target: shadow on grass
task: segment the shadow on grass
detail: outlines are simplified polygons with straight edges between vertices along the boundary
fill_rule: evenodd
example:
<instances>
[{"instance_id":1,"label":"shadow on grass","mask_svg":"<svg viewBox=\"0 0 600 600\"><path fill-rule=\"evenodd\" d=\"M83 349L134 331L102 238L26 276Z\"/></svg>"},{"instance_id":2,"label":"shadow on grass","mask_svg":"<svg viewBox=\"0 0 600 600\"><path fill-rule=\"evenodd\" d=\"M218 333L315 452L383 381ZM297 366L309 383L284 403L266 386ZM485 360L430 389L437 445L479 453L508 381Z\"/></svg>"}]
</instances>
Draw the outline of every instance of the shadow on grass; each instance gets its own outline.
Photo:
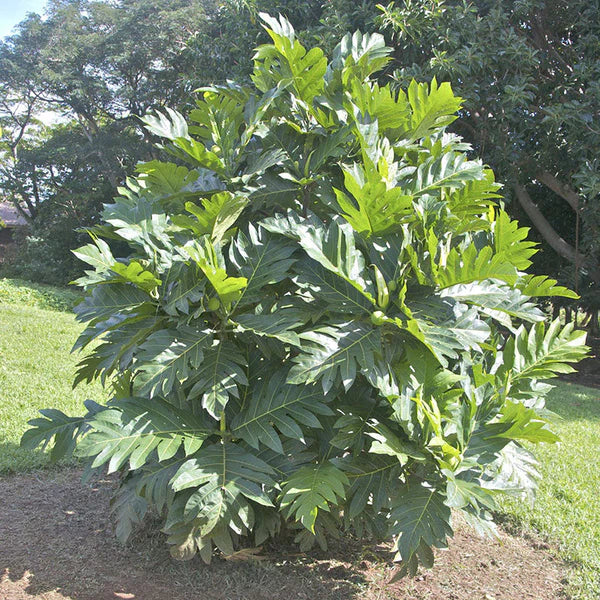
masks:
<instances>
[{"instance_id":1,"label":"shadow on grass","mask_svg":"<svg viewBox=\"0 0 600 600\"><path fill-rule=\"evenodd\" d=\"M564 420L569 422L582 421L600 421L600 389L587 387L566 381L561 381L555 389L551 391L547 399L546 407L557 414Z\"/></svg>"},{"instance_id":2,"label":"shadow on grass","mask_svg":"<svg viewBox=\"0 0 600 600\"><path fill-rule=\"evenodd\" d=\"M4 442L0 444L0 477L4 477L16 473L25 473L42 469L53 469L77 466L78 460L73 458L60 461L56 463L51 462L48 454L38 449L32 450L21 448L19 444L14 442Z\"/></svg>"}]
</instances>

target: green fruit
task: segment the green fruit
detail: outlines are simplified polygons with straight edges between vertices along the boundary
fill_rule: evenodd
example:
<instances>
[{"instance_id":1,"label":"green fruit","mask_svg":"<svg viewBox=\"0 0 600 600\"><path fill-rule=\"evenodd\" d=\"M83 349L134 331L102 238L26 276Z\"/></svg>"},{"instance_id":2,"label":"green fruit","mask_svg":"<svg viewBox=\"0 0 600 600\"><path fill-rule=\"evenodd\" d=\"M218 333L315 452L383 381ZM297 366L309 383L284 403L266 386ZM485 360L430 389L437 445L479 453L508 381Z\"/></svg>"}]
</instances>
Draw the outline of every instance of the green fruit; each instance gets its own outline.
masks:
<instances>
[{"instance_id":1,"label":"green fruit","mask_svg":"<svg viewBox=\"0 0 600 600\"><path fill-rule=\"evenodd\" d=\"M219 309L220 307L220 303L218 299L213 297L209 301L207 307L208 305L208 310L215 311Z\"/></svg>"},{"instance_id":2,"label":"green fruit","mask_svg":"<svg viewBox=\"0 0 600 600\"><path fill-rule=\"evenodd\" d=\"M397 284L395 280L391 280L387 285L389 291L392 292L396 290L397 288Z\"/></svg>"},{"instance_id":3,"label":"green fruit","mask_svg":"<svg viewBox=\"0 0 600 600\"><path fill-rule=\"evenodd\" d=\"M385 320L385 314L381 311L377 310L379 311L374 311L371 315L371 321L373 325L379 326L383 324Z\"/></svg>"}]
</instances>

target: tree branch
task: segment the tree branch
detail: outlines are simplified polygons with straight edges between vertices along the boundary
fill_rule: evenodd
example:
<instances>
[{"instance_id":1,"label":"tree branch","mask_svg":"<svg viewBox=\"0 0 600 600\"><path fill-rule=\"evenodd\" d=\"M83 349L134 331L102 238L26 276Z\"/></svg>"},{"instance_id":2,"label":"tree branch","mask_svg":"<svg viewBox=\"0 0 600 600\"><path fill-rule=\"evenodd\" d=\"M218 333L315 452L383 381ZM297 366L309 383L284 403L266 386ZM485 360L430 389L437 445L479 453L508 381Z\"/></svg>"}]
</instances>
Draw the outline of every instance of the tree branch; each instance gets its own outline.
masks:
<instances>
[{"instance_id":1,"label":"tree branch","mask_svg":"<svg viewBox=\"0 0 600 600\"><path fill-rule=\"evenodd\" d=\"M561 182L548 171L544 171L536 175L536 179L541 183L550 189L562 198L568 202L576 213L579 209L579 195L569 186Z\"/></svg>"}]
</instances>

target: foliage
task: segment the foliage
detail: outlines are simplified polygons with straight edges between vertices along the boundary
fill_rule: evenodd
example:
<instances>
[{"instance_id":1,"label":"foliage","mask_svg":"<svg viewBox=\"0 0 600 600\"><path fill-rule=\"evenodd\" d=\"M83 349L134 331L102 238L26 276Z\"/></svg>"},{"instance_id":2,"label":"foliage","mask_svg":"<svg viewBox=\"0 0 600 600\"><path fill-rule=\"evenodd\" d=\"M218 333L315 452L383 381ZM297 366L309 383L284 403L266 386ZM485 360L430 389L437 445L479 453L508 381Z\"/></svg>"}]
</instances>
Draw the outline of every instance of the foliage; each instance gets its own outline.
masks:
<instances>
[{"instance_id":1,"label":"foliage","mask_svg":"<svg viewBox=\"0 0 600 600\"><path fill-rule=\"evenodd\" d=\"M466 3L443 0L424 0L407 2L391 2L382 7L378 25L394 38L395 60L393 76L401 88L414 78L427 81L434 75L440 80L456 82L457 90L464 99L464 106L455 128L494 169L498 176L508 183L506 195L516 201L511 208L511 214L532 221L537 238L545 243L545 251L536 258L536 268L552 274L581 292L583 305L597 311L600 280L600 258L598 208L600 189L597 150L600 140L600 131L594 125L600 113L599 59L600 11L598 3L558 0L478 0Z\"/></svg>"},{"instance_id":2,"label":"foliage","mask_svg":"<svg viewBox=\"0 0 600 600\"><path fill-rule=\"evenodd\" d=\"M172 159L143 164L104 211L92 243L78 250L78 256L91 267L79 281L88 294L74 310L87 325L75 347L88 349L76 381L110 380L114 394L107 406L90 405L82 420L69 423L57 412L45 412L23 439L24 446L50 441L89 459L90 466L123 473L116 530L125 536L152 505L164 518L164 530L175 557L209 560L215 547L227 556L242 544L258 544L290 527L302 549L343 531L380 538L393 537L401 574L433 562L432 546L443 547L451 533L451 507L485 530L498 494L531 492L537 485L523 441L555 441L542 401L549 386L541 381L564 371L585 354L584 335L556 322L545 327L526 269L536 248L496 202L499 188L490 170L465 155L468 145L445 131L461 105L448 83L412 84L398 93L370 78L387 64L389 50L380 35L346 35L328 61L320 48L305 49L287 19L261 15L272 42L257 48L251 86L229 85L208 87L190 115L191 125L176 111L151 114L144 121ZM117 257L103 238L128 242L129 255ZM546 294L574 295L550 282L540 286Z\"/></svg>"}]
</instances>

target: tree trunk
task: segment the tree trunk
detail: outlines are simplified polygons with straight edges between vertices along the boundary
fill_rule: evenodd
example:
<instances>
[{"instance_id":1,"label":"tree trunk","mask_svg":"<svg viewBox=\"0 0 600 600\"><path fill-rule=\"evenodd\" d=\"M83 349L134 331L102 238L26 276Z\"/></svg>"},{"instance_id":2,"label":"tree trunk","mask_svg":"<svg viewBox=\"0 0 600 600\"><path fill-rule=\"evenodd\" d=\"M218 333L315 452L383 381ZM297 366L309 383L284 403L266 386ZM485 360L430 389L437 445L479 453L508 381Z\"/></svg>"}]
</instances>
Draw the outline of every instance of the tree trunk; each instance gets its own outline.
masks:
<instances>
[{"instance_id":1,"label":"tree trunk","mask_svg":"<svg viewBox=\"0 0 600 600\"><path fill-rule=\"evenodd\" d=\"M525 188L517 183L514 187L518 201L546 242L562 257L586 269L592 279L596 282L600 282L600 266L592 261L587 257L578 252L559 235L555 230L532 200Z\"/></svg>"}]
</instances>

